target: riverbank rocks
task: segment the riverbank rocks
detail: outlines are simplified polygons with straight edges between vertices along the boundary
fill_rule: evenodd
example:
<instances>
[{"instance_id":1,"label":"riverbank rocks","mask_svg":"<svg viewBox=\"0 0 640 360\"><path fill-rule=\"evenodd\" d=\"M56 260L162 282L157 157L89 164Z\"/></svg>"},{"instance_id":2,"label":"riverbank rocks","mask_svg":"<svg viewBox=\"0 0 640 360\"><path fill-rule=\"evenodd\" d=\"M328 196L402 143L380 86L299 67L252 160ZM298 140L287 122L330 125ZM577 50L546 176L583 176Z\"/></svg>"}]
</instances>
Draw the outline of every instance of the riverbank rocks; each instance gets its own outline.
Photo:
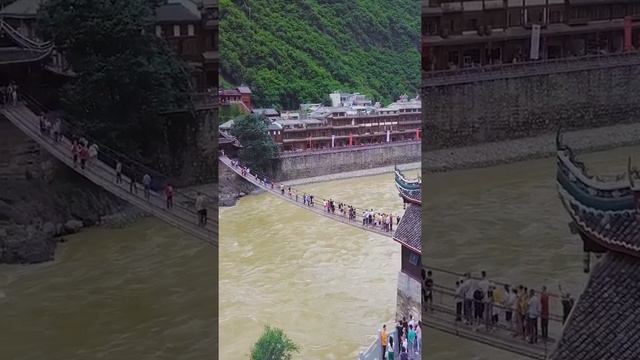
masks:
<instances>
[{"instance_id":1,"label":"riverbank rocks","mask_svg":"<svg viewBox=\"0 0 640 360\"><path fill-rule=\"evenodd\" d=\"M68 220L64 225L64 229L67 234L74 234L78 232L82 229L84 225L82 221L76 220Z\"/></svg>"},{"instance_id":2,"label":"riverbank rocks","mask_svg":"<svg viewBox=\"0 0 640 360\"><path fill-rule=\"evenodd\" d=\"M44 262L53 260L57 243L53 236L46 233L31 226L26 227L13 226L0 233L0 263L17 264L31 264Z\"/></svg>"}]
</instances>

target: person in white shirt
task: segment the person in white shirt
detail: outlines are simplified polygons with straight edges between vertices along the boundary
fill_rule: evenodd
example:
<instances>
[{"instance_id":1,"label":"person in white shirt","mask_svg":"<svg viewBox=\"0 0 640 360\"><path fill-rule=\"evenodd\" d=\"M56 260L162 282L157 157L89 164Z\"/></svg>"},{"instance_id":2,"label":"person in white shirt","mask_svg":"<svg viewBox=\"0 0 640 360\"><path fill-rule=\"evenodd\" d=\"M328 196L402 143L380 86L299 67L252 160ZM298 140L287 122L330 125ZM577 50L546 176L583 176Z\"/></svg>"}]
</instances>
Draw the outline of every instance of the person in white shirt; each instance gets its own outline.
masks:
<instances>
[{"instance_id":1,"label":"person in white shirt","mask_svg":"<svg viewBox=\"0 0 640 360\"><path fill-rule=\"evenodd\" d=\"M465 319L467 324L471 324L473 317L472 313L473 311L473 294L475 290L475 284L474 280L470 278L470 273L466 273L466 278L463 282L462 286L464 295L464 313Z\"/></svg>"},{"instance_id":2,"label":"person in white shirt","mask_svg":"<svg viewBox=\"0 0 640 360\"><path fill-rule=\"evenodd\" d=\"M537 343L538 331L537 321L540 314L540 301L538 296L533 289L531 289L528 304L527 316L528 320L528 333L530 337L529 339L529 343Z\"/></svg>"}]
</instances>

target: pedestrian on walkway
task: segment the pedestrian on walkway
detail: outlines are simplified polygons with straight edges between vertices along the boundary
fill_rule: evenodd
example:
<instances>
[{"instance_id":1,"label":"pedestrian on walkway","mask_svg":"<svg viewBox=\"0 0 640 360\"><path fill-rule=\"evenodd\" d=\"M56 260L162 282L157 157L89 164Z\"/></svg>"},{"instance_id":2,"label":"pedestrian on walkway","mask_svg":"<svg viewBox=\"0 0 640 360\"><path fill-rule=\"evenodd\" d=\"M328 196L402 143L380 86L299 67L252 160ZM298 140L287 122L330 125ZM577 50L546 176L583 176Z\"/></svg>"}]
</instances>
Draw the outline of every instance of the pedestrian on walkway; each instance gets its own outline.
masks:
<instances>
[{"instance_id":1,"label":"pedestrian on walkway","mask_svg":"<svg viewBox=\"0 0 640 360\"><path fill-rule=\"evenodd\" d=\"M405 347L401 347L399 359L402 360L409 360L409 356Z\"/></svg>"},{"instance_id":2,"label":"pedestrian on walkway","mask_svg":"<svg viewBox=\"0 0 640 360\"><path fill-rule=\"evenodd\" d=\"M90 160L89 162L91 166L95 166L95 165L97 162L99 148L97 144L93 143L89 148L89 156Z\"/></svg>"},{"instance_id":3,"label":"pedestrian on walkway","mask_svg":"<svg viewBox=\"0 0 640 360\"><path fill-rule=\"evenodd\" d=\"M87 147L84 145L82 145L79 150L79 156L81 165L81 169L84 170L86 166L87 161L89 157L89 155Z\"/></svg>"},{"instance_id":4,"label":"pedestrian on walkway","mask_svg":"<svg viewBox=\"0 0 640 360\"><path fill-rule=\"evenodd\" d=\"M415 346L416 334L414 326L416 324L410 323L407 338L408 347L407 347L410 354L414 354L415 352Z\"/></svg>"},{"instance_id":5,"label":"pedestrian on walkway","mask_svg":"<svg viewBox=\"0 0 640 360\"><path fill-rule=\"evenodd\" d=\"M169 184L168 183L165 189L166 205L167 210L168 209L172 209L173 207L173 201L174 191L173 187Z\"/></svg>"},{"instance_id":6,"label":"pedestrian on walkway","mask_svg":"<svg viewBox=\"0 0 640 360\"><path fill-rule=\"evenodd\" d=\"M421 353L422 336L421 331L422 323L423 322L419 321L416 327L416 354L418 355L422 354ZM420 356L417 357L420 358Z\"/></svg>"},{"instance_id":7,"label":"pedestrian on walkway","mask_svg":"<svg viewBox=\"0 0 640 360\"><path fill-rule=\"evenodd\" d=\"M528 307L527 316L528 314L529 327L528 331L529 335L529 343L533 344L538 342L538 327L537 329L538 318L540 314L540 301L537 295L533 289L531 289L528 303Z\"/></svg>"},{"instance_id":8,"label":"pedestrian on walkway","mask_svg":"<svg viewBox=\"0 0 640 360\"><path fill-rule=\"evenodd\" d=\"M61 134L61 122L60 118L57 118L54 122L52 127L53 133L53 138L55 143L59 143Z\"/></svg>"},{"instance_id":9,"label":"pedestrian on walkway","mask_svg":"<svg viewBox=\"0 0 640 360\"><path fill-rule=\"evenodd\" d=\"M388 347L389 341L388 336L386 328L386 324L383 324L379 337L381 347L382 355L382 360L386 359L387 345Z\"/></svg>"},{"instance_id":10,"label":"pedestrian on walkway","mask_svg":"<svg viewBox=\"0 0 640 360\"><path fill-rule=\"evenodd\" d=\"M18 92L17 85L16 86L14 82L11 86L11 93L12 103L14 107L17 103L18 96Z\"/></svg>"},{"instance_id":11,"label":"pedestrian on walkway","mask_svg":"<svg viewBox=\"0 0 640 360\"><path fill-rule=\"evenodd\" d=\"M540 310L541 326L541 333L543 340L547 341L548 337L549 311L549 295L546 286L542 286L542 292L540 298L541 312Z\"/></svg>"},{"instance_id":12,"label":"pedestrian on walkway","mask_svg":"<svg viewBox=\"0 0 640 360\"><path fill-rule=\"evenodd\" d=\"M135 194L137 194L137 185L135 180L136 176L135 172L134 174L130 174L129 180L130 179L129 189L130 193Z\"/></svg>"},{"instance_id":13,"label":"pedestrian on walkway","mask_svg":"<svg viewBox=\"0 0 640 360\"><path fill-rule=\"evenodd\" d=\"M80 150L80 146L77 141L77 140L74 139L72 143L71 149L73 162L73 167L76 168L79 157ZM44 130L44 120L43 122L43 132Z\"/></svg>"},{"instance_id":14,"label":"pedestrian on walkway","mask_svg":"<svg viewBox=\"0 0 640 360\"><path fill-rule=\"evenodd\" d=\"M43 134L45 133L45 117L44 113L39 116L39 123L40 133Z\"/></svg>"},{"instance_id":15,"label":"pedestrian on walkway","mask_svg":"<svg viewBox=\"0 0 640 360\"><path fill-rule=\"evenodd\" d=\"M392 336L389 336L389 342L387 348L387 360L394 360L394 352L393 343L394 341Z\"/></svg>"},{"instance_id":16,"label":"pedestrian on walkway","mask_svg":"<svg viewBox=\"0 0 640 360\"><path fill-rule=\"evenodd\" d=\"M198 215L198 225L203 227L206 226L207 222L207 212L204 195L202 193L198 192L195 203L195 205Z\"/></svg>"},{"instance_id":17,"label":"pedestrian on walkway","mask_svg":"<svg viewBox=\"0 0 640 360\"><path fill-rule=\"evenodd\" d=\"M151 176L147 173L145 173L142 179L142 183L144 187L144 196L148 202L150 199L150 192L151 180Z\"/></svg>"},{"instance_id":18,"label":"pedestrian on walkway","mask_svg":"<svg viewBox=\"0 0 640 360\"><path fill-rule=\"evenodd\" d=\"M120 160L117 160L116 167L115 165L116 179L116 184L118 184L122 183L122 164Z\"/></svg>"}]
</instances>

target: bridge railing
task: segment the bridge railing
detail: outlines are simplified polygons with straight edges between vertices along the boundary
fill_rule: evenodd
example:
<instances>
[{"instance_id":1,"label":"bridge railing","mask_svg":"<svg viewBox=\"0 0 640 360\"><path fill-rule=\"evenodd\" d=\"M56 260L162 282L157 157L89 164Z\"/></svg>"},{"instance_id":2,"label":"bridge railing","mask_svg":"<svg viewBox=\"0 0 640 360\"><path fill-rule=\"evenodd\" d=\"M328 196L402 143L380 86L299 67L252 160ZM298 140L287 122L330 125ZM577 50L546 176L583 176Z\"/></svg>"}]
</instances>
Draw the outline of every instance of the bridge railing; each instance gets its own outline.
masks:
<instances>
[{"instance_id":1,"label":"bridge railing","mask_svg":"<svg viewBox=\"0 0 640 360\"><path fill-rule=\"evenodd\" d=\"M99 146L98 158L103 164L109 166L104 169L114 174L111 180L115 179L115 166L118 161L122 162L123 174L131 179L140 179L144 173L148 173L152 178L151 190L150 195L163 197L157 193L165 186L169 176L163 174L139 162L124 154L112 149L90 137L83 135L84 139ZM27 93L21 91L20 96L37 113L45 114L52 110L47 108ZM187 200L187 202L195 204L195 199L182 191L174 188L174 199L179 196ZM176 202L172 205L192 214L195 218L198 214L192 207ZM208 204L216 204L217 200L210 196L203 194L208 200ZM68 137L64 140L70 149L71 143ZM214 222L218 219L210 217L208 213L207 220ZM134 181L139 184L140 180Z\"/></svg>"},{"instance_id":2,"label":"bridge railing","mask_svg":"<svg viewBox=\"0 0 640 360\"><path fill-rule=\"evenodd\" d=\"M236 161L224 156L229 161L231 166L246 173L245 177L252 177L265 188L270 190L291 201L304 204L310 207L315 208L322 207L325 201L333 201L335 212L327 211L327 207L322 210L330 215L365 226L372 227L385 231L383 224L376 225L363 220L363 213L366 211L391 216L391 228L386 232L393 233L394 228L398 225L398 214L394 215L390 212L372 211L372 208L360 208L353 206L354 216L350 219L348 211L350 204L332 199L334 198L309 193L290 186L275 182L270 180L265 176L259 174ZM313 196L312 202L305 204L304 199L304 195L309 195ZM340 204L344 212L340 213Z\"/></svg>"}]
</instances>

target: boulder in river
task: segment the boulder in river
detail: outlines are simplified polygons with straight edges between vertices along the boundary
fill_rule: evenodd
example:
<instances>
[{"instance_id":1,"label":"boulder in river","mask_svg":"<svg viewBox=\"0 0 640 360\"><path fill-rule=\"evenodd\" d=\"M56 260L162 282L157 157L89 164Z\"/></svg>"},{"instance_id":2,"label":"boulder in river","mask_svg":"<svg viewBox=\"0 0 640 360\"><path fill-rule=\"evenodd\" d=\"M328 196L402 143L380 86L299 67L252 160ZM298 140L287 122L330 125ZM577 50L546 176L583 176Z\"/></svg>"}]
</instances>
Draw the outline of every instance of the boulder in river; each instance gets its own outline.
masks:
<instances>
[{"instance_id":1,"label":"boulder in river","mask_svg":"<svg viewBox=\"0 0 640 360\"><path fill-rule=\"evenodd\" d=\"M76 220L70 220L66 222L64 226L66 233L71 234L77 233L81 229L83 228L83 224L82 221Z\"/></svg>"}]
</instances>

